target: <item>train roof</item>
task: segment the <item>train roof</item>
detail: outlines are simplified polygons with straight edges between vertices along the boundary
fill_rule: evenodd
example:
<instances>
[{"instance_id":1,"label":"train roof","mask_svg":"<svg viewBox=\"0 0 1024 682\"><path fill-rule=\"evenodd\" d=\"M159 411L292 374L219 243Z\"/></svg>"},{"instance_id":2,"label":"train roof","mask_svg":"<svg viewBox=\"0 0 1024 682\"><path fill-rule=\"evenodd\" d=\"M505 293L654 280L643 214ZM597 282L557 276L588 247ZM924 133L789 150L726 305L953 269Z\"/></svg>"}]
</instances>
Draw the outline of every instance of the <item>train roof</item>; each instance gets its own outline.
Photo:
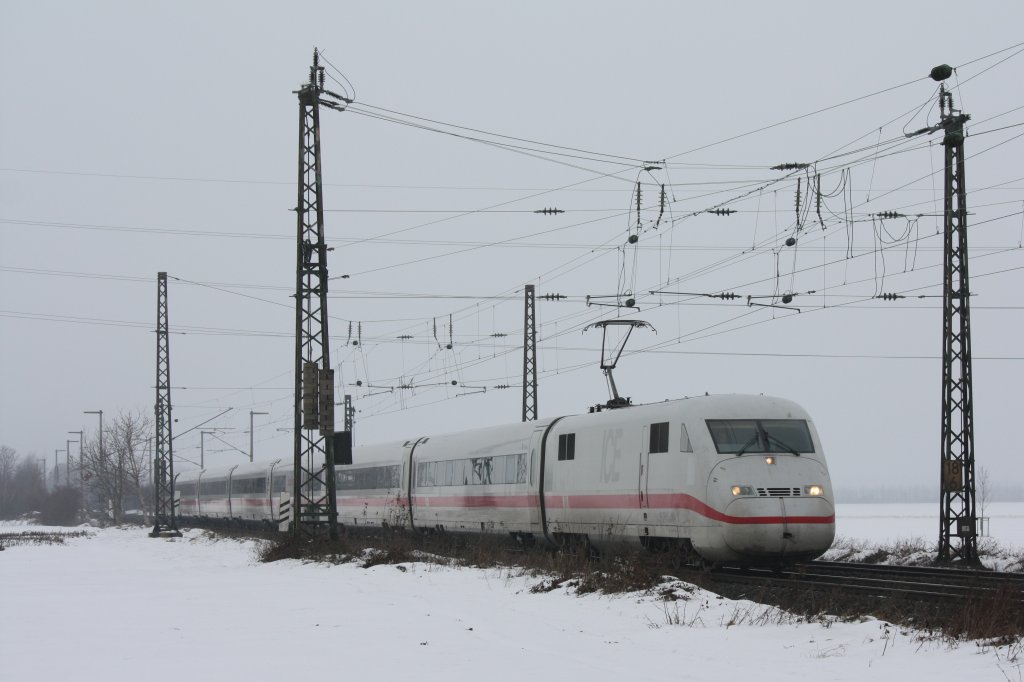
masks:
<instances>
[{"instance_id":1,"label":"train roof","mask_svg":"<svg viewBox=\"0 0 1024 682\"><path fill-rule=\"evenodd\" d=\"M394 462L396 451L410 449L421 437L438 445L447 441L510 442L529 438L534 430L545 427L556 419L562 419L560 427L601 423L623 423L643 415L645 419L672 419L679 418L699 420L714 418L741 418L756 415L773 418L793 418L810 419L805 410L793 401L773 396L746 394L707 394L696 396L634 405L541 419L537 421L509 423L460 431L435 434L426 434L408 439L354 447L352 466L371 465L382 462ZM271 461L239 464L234 471L235 476L264 473L268 470ZM219 467L206 470L206 475L225 476L230 467ZM195 480L201 472L194 470L181 473L179 481ZM281 458L279 466L289 467L291 460L290 456Z\"/></svg>"}]
</instances>

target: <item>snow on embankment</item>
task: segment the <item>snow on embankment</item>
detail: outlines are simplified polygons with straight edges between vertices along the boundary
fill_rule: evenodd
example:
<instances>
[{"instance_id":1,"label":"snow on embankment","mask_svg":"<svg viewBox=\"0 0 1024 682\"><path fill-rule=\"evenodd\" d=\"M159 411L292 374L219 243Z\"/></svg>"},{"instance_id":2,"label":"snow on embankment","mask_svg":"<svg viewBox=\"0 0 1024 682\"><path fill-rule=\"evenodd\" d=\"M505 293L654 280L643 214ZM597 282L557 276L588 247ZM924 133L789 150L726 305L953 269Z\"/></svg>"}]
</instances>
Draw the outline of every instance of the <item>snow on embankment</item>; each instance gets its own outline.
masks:
<instances>
[{"instance_id":1,"label":"snow on embankment","mask_svg":"<svg viewBox=\"0 0 1024 682\"><path fill-rule=\"evenodd\" d=\"M576 595L563 588L547 592L530 592L541 579L506 570L455 568L420 563L375 566L306 564L294 561L257 564L252 541L216 540L197 530L175 540L149 539L143 529L104 529L54 545L13 546L0 554L3 607L0 622L0 662L5 680L149 680L268 680L326 676L365 679L469 680L586 679L590 681L634 679L728 679L756 673L758 679L901 680L931 676L949 679L1002 680L1021 677L1020 646L995 648L969 643L954 647L877 621L810 623L750 602L726 600L683 583L670 584L678 601L664 601L657 594Z\"/></svg>"}]
</instances>

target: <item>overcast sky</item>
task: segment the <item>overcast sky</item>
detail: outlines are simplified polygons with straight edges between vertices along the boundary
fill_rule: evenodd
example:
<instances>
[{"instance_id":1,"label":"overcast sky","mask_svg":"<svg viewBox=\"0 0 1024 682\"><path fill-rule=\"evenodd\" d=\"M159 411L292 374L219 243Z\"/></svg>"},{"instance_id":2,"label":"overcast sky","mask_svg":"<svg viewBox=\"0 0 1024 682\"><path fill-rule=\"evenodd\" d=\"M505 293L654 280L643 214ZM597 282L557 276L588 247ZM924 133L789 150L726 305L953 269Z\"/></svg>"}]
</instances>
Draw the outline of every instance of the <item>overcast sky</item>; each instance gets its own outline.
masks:
<instances>
[{"instance_id":1,"label":"overcast sky","mask_svg":"<svg viewBox=\"0 0 1024 682\"><path fill-rule=\"evenodd\" d=\"M314 45L330 60L328 88L355 96L348 112L322 112L326 222L332 279L330 352L341 394L355 399L357 444L520 420L524 283L567 298L540 302L540 416L577 413L609 397L599 362L601 335L581 329L593 321L621 316L649 321L657 331L635 331L615 375L621 392L638 403L710 393L765 393L794 399L814 415L838 486L938 485L940 420L942 152L937 135L903 136L937 121L932 66L950 63L955 105L972 115L967 142L977 463L999 482L1022 483L1019 447L1024 217L1021 3L859 3L838 9L823 3L378 3L2 2L0 22L0 443L51 459L72 430L96 431L96 418L82 411L153 410L157 271L170 274L171 373L176 434L232 408L209 425L226 429L207 443L207 464L243 462L250 410L270 413L256 418L256 459L290 458L294 343L295 203L298 109L294 90L306 79ZM174 441L179 470L200 456L195 430ZM769 169L785 161L814 164L804 173ZM586 304L636 299L640 311ZM777 303L784 292L797 294L785 309L747 305ZM904 293L897 302L874 299L879 293ZM884 210L912 218L871 219Z\"/></svg>"}]
</instances>

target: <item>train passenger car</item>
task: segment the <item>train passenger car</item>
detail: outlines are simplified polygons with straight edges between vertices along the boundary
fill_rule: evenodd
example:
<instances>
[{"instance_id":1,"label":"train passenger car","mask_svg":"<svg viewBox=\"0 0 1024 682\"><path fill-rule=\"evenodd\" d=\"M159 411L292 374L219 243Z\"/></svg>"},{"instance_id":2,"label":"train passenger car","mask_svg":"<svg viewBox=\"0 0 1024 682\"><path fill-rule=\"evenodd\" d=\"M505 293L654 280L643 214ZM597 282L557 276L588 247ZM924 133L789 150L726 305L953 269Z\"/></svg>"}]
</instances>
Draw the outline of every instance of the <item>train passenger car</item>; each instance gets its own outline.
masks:
<instances>
[{"instance_id":1,"label":"train passenger car","mask_svg":"<svg viewBox=\"0 0 1024 682\"><path fill-rule=\"evenodd\" d=\"M187 471L178 475L175 485L175 496L177 504L177 515L187 520L191 518L211 520L272 523L279 522L280 495L290 490L291 473L281 466L281 459L274 462L237 465L221 470L204 470Z\"/></svg>"},{"instance_id":2,"label":"train passenger car","mask_svg":"<svg viewBox=\"0 0 1024 682\"><path fill-rule=\"evenodd\" d=\"M529 455L534 434L552 421L544 420L421 438L413 442L409 454L413 474L409 485L412 500L410 525L422 529L508 533L519 536L533 535L540 532L540 517L536 490L537 478L531 476Z\"/></svg>"},{"instance_id":3,"label":"train passenger car","mask_svg":"<svg viewBox=\"0 0 1024 682\"><path fill-rule=\"evenodd\" d=\"M359 457L355 464L335 467L335 480L339 523L357 526L408 527L409 523L408 474L408 460L401 455L410 448L408 443L392 443L358 448Z\"/></svg>"}]
</instances>

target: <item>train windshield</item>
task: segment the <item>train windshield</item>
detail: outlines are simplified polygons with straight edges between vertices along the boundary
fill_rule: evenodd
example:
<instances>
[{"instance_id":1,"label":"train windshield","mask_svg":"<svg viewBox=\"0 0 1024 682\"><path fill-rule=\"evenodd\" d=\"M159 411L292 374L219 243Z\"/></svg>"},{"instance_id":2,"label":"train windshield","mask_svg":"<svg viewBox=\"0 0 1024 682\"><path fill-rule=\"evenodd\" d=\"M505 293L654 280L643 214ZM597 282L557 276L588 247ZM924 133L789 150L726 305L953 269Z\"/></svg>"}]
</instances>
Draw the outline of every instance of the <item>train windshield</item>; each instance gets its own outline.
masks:
<instances>
[{"instance_id":1,"label":"train windshield","mask_svg":"<svg viewBox=\"0 0 1024 682\"><path fill-rule=\"evenodd\" d=\"M741 455L748 452L767 453L814 453L814 447L806 421L795 419L750 419L718 420L708 419L707 424L718 453Z\"/></svg>"}]
</instances>

